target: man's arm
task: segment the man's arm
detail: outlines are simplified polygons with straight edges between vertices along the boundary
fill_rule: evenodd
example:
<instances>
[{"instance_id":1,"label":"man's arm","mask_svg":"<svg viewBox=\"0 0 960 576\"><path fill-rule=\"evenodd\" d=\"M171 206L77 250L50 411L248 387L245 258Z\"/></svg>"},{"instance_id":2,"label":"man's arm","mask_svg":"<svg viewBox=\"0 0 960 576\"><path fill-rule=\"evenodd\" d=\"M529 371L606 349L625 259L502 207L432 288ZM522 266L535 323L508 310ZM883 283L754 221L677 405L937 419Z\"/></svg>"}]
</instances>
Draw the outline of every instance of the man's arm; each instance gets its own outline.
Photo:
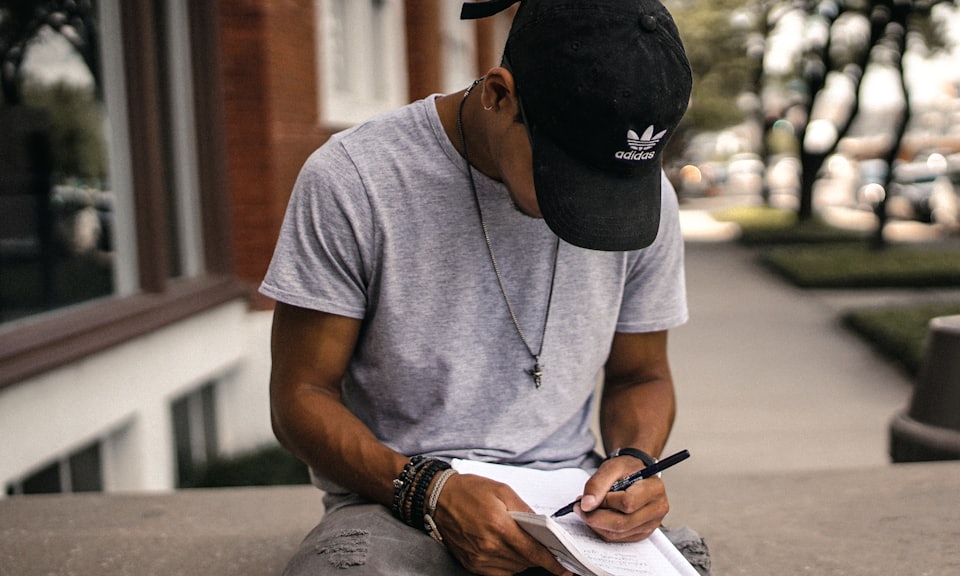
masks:
<instances>
[{"instance_id":1,"label":"man's arm","mask_svg":"<svg viewBox=\"0 0 960 576\"><path fill-rule=\"evenodd\" d=\"M271 350L273 362L270 385L271 418L276 437L290 452L334 482L370 500L390 507L393 496L393 482L409 459L382 444L365 425L345 408L340 399L340 385L356 345L361 323L357 320L278 303L274 315ZM508 511L529 511L529 507L507 486L474 475L453 475L442 490L435 518L448 549L469 570L478 574L513 574L532 566L543 566L555 574L566 573L550 552L522 530L509 515Z\"/></svg>"},{"instance_id":2,"label":"man's arm","mask_svg":"<svg viewBox=\"0 0 960 576\"><path fill-rule=\"evenodd\" d=\"M659 456L666 442L674 420L676 407L674 391L667 353L667 331L634 334L616 333L605 369L605 377L600 409L600 426L604 447L608 452L623 447L637 448L655 457ZM642 468L645 464L629 455L605 461L586 485L581 507L585 520L603 538L612 541L632 541L644 539L658 527L669 508L663 483L656 477L636 483L625 492L607 493L614 481Z\"/></svg>"},{"instance_id":3,"label":"man's arm","mask_svg":"<svg viewBox=\"0 0 960 576\"><path fill-rule=\"evenodd\" d=\"M379 442L365 425L344 407L340 398L340 386L358 337L360 321L278 303L274 313L271 348L272 360L270 387L271 416L274 432L281 444L300 459L335 482L373 501L389 506L392 499L392 480L398 476L407 459Z\"/></svg>"}]
</instances>

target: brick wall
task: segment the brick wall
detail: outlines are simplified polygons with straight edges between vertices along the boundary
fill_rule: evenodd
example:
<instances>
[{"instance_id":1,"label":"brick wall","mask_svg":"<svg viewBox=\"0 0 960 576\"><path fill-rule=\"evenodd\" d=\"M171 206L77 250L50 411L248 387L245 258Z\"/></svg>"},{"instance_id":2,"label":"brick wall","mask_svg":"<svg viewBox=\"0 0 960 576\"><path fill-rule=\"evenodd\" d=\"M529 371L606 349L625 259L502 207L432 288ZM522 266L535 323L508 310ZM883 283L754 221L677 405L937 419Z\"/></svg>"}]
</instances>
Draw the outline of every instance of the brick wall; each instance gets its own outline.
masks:
<instances>
[{"instance_id":1,"label":"brick wall","mask_svg":"<svg viewBox=\"0 0 960 576\"><path fill-rule=\"evenodd\" d=\"M306 157L329 137L331 130L320 124L318 110L318 73L315 0L219 0L227 166L232 225L233 269L241 280L256 285L262 279L271 257L291 189ZM440 2L449 0L405 0L409 96L411 101L442 89L442 74ZM498 60L503 30L509 27L510 12L495 19L478 22L478 73L483 73ZM271 302L256 295L251 305L261 309L270 308Z\"/></svg>"},{"instance_id":2,"label":"brick wall","mask_svg":"<svg viewBox=\"0 0 960 576\"><path fill-rule=\"evenodd\" d=\"M440 91L443 84L443 74L440 50L442 43L442 36L440 18L440 2L445 0L406 0L405 5L406 34L407 48L408 88L409 100L414 101Z\"/></svg>"},{"instance_id":3,"label":"brick wall","mask_svg":"<svg viewBox=\"0 0 960 576\"><path fill-rule=\"evenodd\" d=\"M290 192L302 163L330 134L318 125L317 74L314 22L314 2L310 0L290 0L282 2L267 0L220 0L220 7L227 165L232 206L234 269L239 279L255 284L262 278L270 259ZM268 300L257 298L252 305L259 308L270 307Z\"/></svg>"}]
</instances>

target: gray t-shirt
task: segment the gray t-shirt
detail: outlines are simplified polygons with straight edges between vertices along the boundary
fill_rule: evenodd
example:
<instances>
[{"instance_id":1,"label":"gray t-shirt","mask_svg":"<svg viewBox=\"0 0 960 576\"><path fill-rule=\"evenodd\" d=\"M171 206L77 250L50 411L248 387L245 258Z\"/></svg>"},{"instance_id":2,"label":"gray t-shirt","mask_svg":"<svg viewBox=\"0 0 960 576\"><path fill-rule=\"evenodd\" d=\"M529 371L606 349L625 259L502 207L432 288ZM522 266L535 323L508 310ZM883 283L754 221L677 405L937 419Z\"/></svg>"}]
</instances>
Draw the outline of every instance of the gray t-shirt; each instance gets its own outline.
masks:
<instances>
[{"instance_id":1,"label":"gray t-shirt","mask_svg":"<svg viewBox=\"0 0 960 576\"><path fill-rule=\"evenodd\" d=\"M263 294L289 304L363 320L359 341L343 385L342 400L383 442L401 453L464 458L549 468L580 465L596 444L589 426L595 391L615 332L645 332L672 328L687 320L682 243L675 192L664 177L661 226L656 243L643 250L625 253L591 251L560 242L553 297L542 348L543 384L539 390L528 373L534 362L516 332L492 267L463 160L444 133L433 96L336 135L308 159L296 183L272 263L260 289ZM512 204L505 186L474 171L480 203L507 293L531 349L539 350L550 288L556 238L543 221L523 215Z\"/></svg>"}]
</instances>

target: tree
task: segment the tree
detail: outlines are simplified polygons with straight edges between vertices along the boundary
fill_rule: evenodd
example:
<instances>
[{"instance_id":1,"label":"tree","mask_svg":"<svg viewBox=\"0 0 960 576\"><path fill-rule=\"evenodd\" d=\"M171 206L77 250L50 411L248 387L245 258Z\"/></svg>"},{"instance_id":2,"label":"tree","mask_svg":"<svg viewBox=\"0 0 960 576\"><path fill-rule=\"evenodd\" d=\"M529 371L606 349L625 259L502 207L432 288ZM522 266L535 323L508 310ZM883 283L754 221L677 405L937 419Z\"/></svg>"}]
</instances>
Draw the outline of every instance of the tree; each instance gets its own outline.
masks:
<instances>
[{"instance_id":1,"label":"tree","mask_svg":"<svg viewBox=\"0 0 960 576\"><path fill-rule=\"evenodd\" d=\"M22 65L29 45L37 40L39 32L47 26L68 41L82 58L94 79L95 90L101 90L99 44L95 2L91 0L0 0L0 90L7 105L21 104L22 98Z\"/></svg>"},{"instance_id":2,"label":"tree","mask_svg":"<svg viewBox=\"0 0 960 576\"><path fill-rule=\"evenodd\" d=\"M861 90L864 77L874 68L887 67L899 81L887 89L902 91L902 106L886 115L886 125L878 128L887 133L880 148L870 153L891 167L897 157L910 117L910 100L903 68L903 58L910 32L920 33L928 46L943 47L945 36L930 18L934 5L958 2L946 0L810 0L770 2L755 0L766 15L766 28L763 71L758 92L762 95L766 140L770 141L777 130L786 127L796 134L802 169L798 215L801 220L812 218L814 186L827 158L834 153L857 119L864 99L870 97ZM789 49L775 46L778 34L792 34L797 41ZM877 237L881 243L885 211L882 199L878 211L880 226ZM893 170L887 170L882 185L889 190ZM775 48L788 53L774 53Z\"/></svg>"},{"instance_id":3,"label":"tree","mask_svg":"<svg viewBox=\"0 0 960 576\"><path fill-rule=\"evenodd\" d=\"M44 1L0 0L0 82L5 107L24 105L43 110L46 117L53 172L61 179L70 178L98 181L105 180L107 160L102 125L99 38L95 1L91 0L48 0ZM51 33L56 34L68 43L83 61L93 80L92 87L79 88L62 83L27 82L23 65L30 46Z\"/></svg>"},{"instance_id":4,"label":"tree","mask_svg":"<svg viewBox=\"0 0 960 576\"><path fill-rule=\"evenodd\" d=\"M738 23L749 16L749 11L744 10L744 0L673 0L670 7L678 26L691 67L694 80L690 106L680 126L680 133L672 138L670 145L673 151L684 147L689 140L689 135L694 132L718 131L743 121L745 113L736 103L743 94L753 91L753 64L748 55L744 53L742 36L738 34Z\"/></svg>"}]
</instances>

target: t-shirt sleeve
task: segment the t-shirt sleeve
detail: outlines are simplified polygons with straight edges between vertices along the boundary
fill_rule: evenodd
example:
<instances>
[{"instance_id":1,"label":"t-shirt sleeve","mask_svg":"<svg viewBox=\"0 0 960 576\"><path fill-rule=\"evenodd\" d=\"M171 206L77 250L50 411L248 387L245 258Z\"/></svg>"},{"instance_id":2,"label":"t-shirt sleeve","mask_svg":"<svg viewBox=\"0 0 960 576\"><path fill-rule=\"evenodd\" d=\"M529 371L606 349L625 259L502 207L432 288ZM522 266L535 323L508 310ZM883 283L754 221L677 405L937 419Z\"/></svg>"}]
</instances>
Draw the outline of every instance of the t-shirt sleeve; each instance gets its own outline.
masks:
<instances>
[{"instance_id":1,"label":"t-shirt sleeve","mask_svg":"<svg viewBox=\"0 0 960 576\"><path fill-rule=\"evenodd\" d=\"M371 222L371 210L362 180L353 163L337 141L332 140L311 155L300 172L290 199L275 250L266 275L259 289L262 294L284 303L359 319L364 316L367 305L367 289L370 272L364 265L370 258L375 232Z\"/></svg>"},{"instance_id":2,"label":"t-shirt sleeve","mask_svg":"<svg viewBox=\"0 0 960 576\"><path fill-rule=\"evenodd\" d=\"M683 238L679 223L679 209L677 197L672 185L666 177L662 176L661 220L657 237L652 245L631 255L629 259L625 289L617 324L617 332L638 333L670 329L685 323L688 319L685 283Z\"/></svg>"}]
</instances>

